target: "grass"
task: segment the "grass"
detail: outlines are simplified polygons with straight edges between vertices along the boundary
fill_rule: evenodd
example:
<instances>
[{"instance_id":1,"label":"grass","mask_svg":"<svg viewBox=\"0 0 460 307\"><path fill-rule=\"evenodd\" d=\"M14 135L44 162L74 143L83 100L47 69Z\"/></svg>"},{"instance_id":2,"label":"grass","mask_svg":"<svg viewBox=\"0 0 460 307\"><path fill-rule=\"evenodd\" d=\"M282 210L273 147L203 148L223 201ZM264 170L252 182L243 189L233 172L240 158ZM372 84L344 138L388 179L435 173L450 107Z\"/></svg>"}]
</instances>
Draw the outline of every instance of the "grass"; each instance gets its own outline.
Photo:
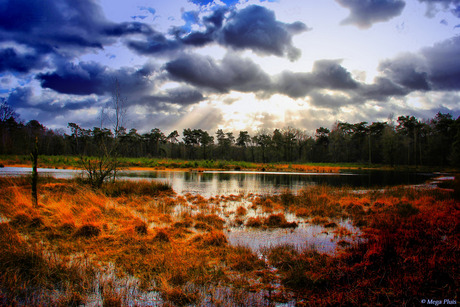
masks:
<instances>
[{"instance_id":1,"label":"grass","mask_svg":"<svg viewBox=\"0 0 460 307\"><path fill-rule=\"evenodd\" d=\"M457 299L460 243L458 238L459 204L456 194L450 190L398 187L358 193L350 189L315 186L293 193L287 190L279 194L247 197L241 195L207 198L197 195L175 195L170 188L146 182L114 182L95 190L75 180L40 179L38 207L31 205L30 182L26 177L0 178L0 305L49 305L64 306L86 304L109 306L133 305L135 300L179 306L192 305L240 305L263 306L280 302L300 305L414 305L424 298L438 298ZM257 253L247 247L229 245L226 233L237 218L239 227L261 227L267 229L298 226L286 221L288 214L308 223L322 225L335 236L342 248L334 255L323 254L310 247L302 249L288 245L267 247ZM362 240L348 243L349 231L339 224L345 218L361 228ZM152 292L158 301L147 301ZM226 205L232 213L226 218Z\"/></svg>"},{"instance_id":2,"label":"grass","mask_svg":"<svg viewBox=\"0 0 460 307\"><path fill-rule=\"evenodd\" d=\"M339 172L342 169L349 169L388 168L387 166L352 163L287 163L282 162L272 163L256 163L244 161L208 160L192 160L192 161L176 159L148 158L136 158L120 157L118 160L121 168L150 168L160 170L171 169L192 170L237 170L268 171L299 172L310 172L333 173ZM81 165L79 157L71 156L47 156L41 155L39 161L39 167L58 168L71 168L80 169ZM30 157L27 155L2 155L0 158L0 164L9 166L18 165L31 165Z\"/></svg>"}]
</instances>

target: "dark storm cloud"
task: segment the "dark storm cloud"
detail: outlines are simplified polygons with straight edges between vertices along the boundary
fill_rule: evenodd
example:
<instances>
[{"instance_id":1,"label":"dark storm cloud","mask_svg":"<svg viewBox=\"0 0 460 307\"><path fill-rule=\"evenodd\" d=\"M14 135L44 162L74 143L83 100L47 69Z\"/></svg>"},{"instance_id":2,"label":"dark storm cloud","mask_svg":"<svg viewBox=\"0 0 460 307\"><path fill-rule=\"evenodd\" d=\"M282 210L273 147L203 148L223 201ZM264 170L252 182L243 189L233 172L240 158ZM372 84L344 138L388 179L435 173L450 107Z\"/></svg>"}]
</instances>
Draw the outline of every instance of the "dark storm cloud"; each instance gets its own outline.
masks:
<instances>
[{"instance_id":1,"label":"dark storm cloud","mask_svg":"<svg viewBox=\"0 0 460 307\"><path fill-rule=\"evenodd\" d=\"M460 90L460 62L458 58L460 54L460 35L453 38L436 44L432 47L422 49L421 53L425 58L427 63L429 79L434 90Z\"/></svg>"},{"instance_id":2,"label":"dark storm cloud","mask_svg":"<svg viewBox=\"0 0 460 307\"><path fill-rule=\"evenodd\" d=\"M354 80L350 72L340 64L341 60L324 60L316 61L311 72L299 72L285 71L272 77L265 73L261 68L249 59L244 59L234 55L227 55L221 62L217 62L211 58L192 54L182 56L177 59L166 64L165 69L169 74L169 78L195 86L204 90L225 93L232 91L247 92L255 92L257 96L266 98L276 94L281 94L296 99L310 96L315 105L325 102L327 106L340 106L353 103L361 103L366 99L381 101L385 101L392 97L404 96L415 90L394 81L387 77L377 77L372 84L365 84ZM324 95L320 90L330 90L335 91L336 95Z\"/></svg>"},{"instance_id":3,"label":"dark storm cloud","mask_svg":"<svg viewBox=\"0 0 460 307\"><path fill-rule=\"evenodd\" d=\"M54 72L38 74L36 78L40 81L43 88L49 88L57 92L65 94L84 95L96 94L100 95L111 94L114 89L114 83L117 79L123 88L124 95L143 93L149 89L154 87L148 76L153 72L153 68L147 65L139 69L129 68L122 68L118 70L113 70L94 62L80 62L79 64L67 63L60 66Z\"/></svg>"},{"instance_id":4,"label":"dark storm cloud","mask_svg":"<svg viewBox=\"0 0 460 307\"><path fill-rule=\"evenodd\" d=\"M176 40L182 44L201 47L211 43L215 41L218 34L218 30L221 28L226 14L229 10L227 7L219 6L213 9L213 11L211 15L203 17L201 22L198 18L197 12L186 12L188 15L184 13L182 18L186 21L186 25L181 27L175 27L170 30L170 34L174 35L176 38ZM191 25L190 20L193 20L196 25L205 26L205 31L191 31ZM190 16L188 19L184 17L185 16ZM181 47L178 44L177 47Z\"/></svg>"},{"instance_id":5,"label":"dark storm cloud","mask_svg":"<svg viewBox=\"0 0 460 307\"><path fill-rule=\"evenodd\" d=\"M367 99L379 101L385 101L392 97L404 96L410 93L410 91L402 86L395 83L389 79L384 77L376 77L373 84L361 84L355 92L360 97Z\"/></svg>"},{"instance_id":6,"label":"dark storm cloud","mask_svg":"<svg viewBox=\"0 0 460 307\"><path fill-rule=\"evenodd\" d=\"M184 87L181 88L173 89L167 91L167 95L164 97L165 99L164 101L169 103L176 104L184 106L185 105L189 105L197 103L204 100L205 98L200 91L199 91L195 89Z\"/></svg>"},{"instance_id":7,"label":"dark storm cloud","mask_svg":"<svg viewBox=\"0 0 460 307\"><path fill-rule=\"evenodd\" d=\"M252 50L260 54L268 55L285 56L292 60L296 60L300 55L300 50L294 47L292 43L292 36L308 30L307 26L301 22L287 24L276 20L274 12L263 7L254 4L239 11L233 9L229 17L225 16L231 9L223 7L217 7L211 14L199 20L195 12L186 12L182 15L186 21L186 26L172 28L170 34L175 35L175 40L167 39L164 35L154 31L141 40L128 40L128 46L140 54L162 54L180 49L187 45L196 46L204 46L214 42L238 50ZM203 31L190 31L192 23L205 27Z\"/></svg>"},{"instance_id":8,"label":"dark storm cloud","mask_svg":"<svg viewBox=\"0 0 460 307\"><path fill-rule=\"evenodd\" d=\"M404 54L393 60L386 60L380 63L379 70L381 71L392 80L399 84L414 90L429 90L430 87L427 80L428 76L426 71L427 71L424 61L424 59L413 54Z\"/></svg>"},{"instance_id":9,"label":"dark storm cloud","mask_svg":"<svg viewBox=\"0 0 460 307\"><path fill-rule=\"evenodd\" d=\"M138 53L143 55L160 54L172 51L178 50L182 45L179 41L167 39L163 34L152 30L152 34L148 36L143 40L127 40L127 46L132 49Z\"/></svg>"},{"instance_id":10,"label":"dark storm cloud","mask_svg":"<svg viewBox=\"0 0 460 307\"><path fill-rule=\"evenodd\" d=\"M136 34L148 35L152 32L148 25L136 22L118 24L107 21L100 7L93 0L82 0L78 1L66 0L59 1L49 0L3 0L0 6L0 41L14 42L25 45L41 53L56 53L67 57L78 54L89 48L101 49L105 45L115 43L115 37Z\"/></svg>"},{"instance_id":11,"label":"dark storm cloud","mask_svg":"<svg viewBox=\"0 0 460 307\"><path fill-rule=\"evenodd\" d=\"M32 93L32 89L29 87L18 87L10 93L8 97L7 96L7 101L9 105L16 109L21 108L30 107L29 102L33 94Z\"/></svg>"},{"instance_id":12,"label":"dark storm cloud","mask_svg":"<svg viewBox=\"0 0 460 307\"><path fill-rule=\"evenodd\" d=\"M288 71L284 71L279 75L275 77L276 91L292 98L298 98L305 97L311 90L315 88L314 80L313 79L311 73L300 73Z\"/></svg>"},{"instance_id":13,"label":"dark storm cloud","mask_svg":"<svg viewBox=\"0 0 460 307\"><path fill-rule=\"evenodd\" d=\"M358 83L352 78L351 73L347 71L344 67L340 65L341 61L337 60L319 60L314 63L312 74L318 87L332 89L353 89L357 87Z\"/></svg>"},{"instance_id":14,"label":"dark storm cloud","mask_svg":"<svg viewBox=\"0 0 460 307\"><path fill-rule=\"evenodd\" d=\"M402 12L405 6L405 2L401 0L335 0L342 6L350 9L350 15L346 19L342 21L342 24L353 24L363 29L371 27L374 23L387 21L394 17L399 16Z\"/></svg>"},{"instance_id":15,"label":"dark storm cloud","mask_svg":"<svg viewBox=\"0 0 460 307\"><path fill-rule=\"evenodd\" d=\"M115 36L117 37L125 35L134 34L143 34L148 35L154 32L149 26L143 23L137 22L122 22L124 23L116 24L109 25L105 27L104 26L103 33L104 33L109 36Z\"/></svg>"},{"instance_id":16,"label":"dark storm cloud","mask_svg":"<svg viewBox=\"0 0 460 307\"><path fill-rule=\"evenodd\" d=\"M204 46L214 41L213 32L214 31L209 31L205 32L193 32L180 39L183 44L187 45L198 46Z\"/></svg>"},{"instance_id":17,"label":"dark storm cloud","mask_svg":"<svg viewBox=\"0 0 460 307\"><path fill-rule=\"evenodd\" d=\"M297 59L300 55L300 51L292 45L292 34L307 30L306 25L299 22L289 25L276 20L274 12L260 6L252 5L235 13L229 19L223 28L220 37L220 42L235 49L249 49L259 53L268 55L287 56L292 60Z\"/></svg>"},{"instance_id":18,"label":"dark storm cloud","mask_svg":"<svg viewBox=\"0 0 460 307\"><path fill-rule=\"evenodd\" d=\"M460 90L460 63L457 58L460 53L460 35L453 38L423 49L419 54L407 54L401 55L393 59L383 61L379 67L384 74L394 82L413 90Z\"/></svg>"},{"instance_id":19,"label":"dark storm cloud","mask_svg":"<svg viewBox=\"0 0 460 307\"><path fill-rule=\"evenodd\" d=\"M146 96L141 99L139 103L145 105L158 109L158 105L164 110L168 110L169 107L164 104L172 104L182 106L186 106L197 103L205 99L201 92L193 88L187 87L181 87L177 88L168 90L165 94L159 95L154 95Z\"/></svg>"},{"instance_id":20,"label":"dark storm cloud","mask_svg":"<svg viewBox=\"0 0 460 307\"><path fill-rule=\"evenodd\" d=\"M173 28L170 32L177 37L175 38L185 45L199 46L203 46L211 43L215 41L218 34L218 30L222 27L225 16L225 14L230 10L226 7L220 6L214 9L212 14L208 16L203 17L202 23L197 20L196 23L201 25L202 24L207 28L203 31L188 31L185 27Z\"/></svg>"},{"instance_id":21,"label":"dark storm cloud","mask_svg":"<svg viewBox=\"0 0 460 307\"><path fill-rule=\"evenodd\" d=\"M177 59L166 64L165 68L172 78L177 80L186 82L198 87L214 90L223 93L233 90L244 92L267 90L270 86L270 77L257 65L250 60L241 58L235 55L228 54L221 62L216 62L213 58L196 55L186 55L182 56Z\"/></svg>"},{"instance_id":22,"label":"dark storm cloud","mask_svg":"<svg viewBox=\"0 0 460 307\"><path fill-rule=\"evenodd\" d=\"M276 87L279 92L287 95L292 98L298 98L303 97L308 94L311 90L318 89L345 90L352 90L358 87L359 83L353 79L350 73L341 65L339 60L321 60L315 62L311 73L297 73L286 71L275 77L275 81Z\"/></svg>"},{"instance_id":23,"label":"dark storm cloud","mask_svg":"<svg viewBox=\"0 0 460 307\"><path fill-rule=\"evenodd\" d=\"M44 68L46 64L44 60L42 55L34 53L27 53L21 54L17 52L14 48L7 48L3 49L0 49L0 72L8 71L12 71L22 73L26 73L33 69L39 69Z\"/></svg>"},{"instance_id":24,"label":"dark storm cloud","mask_svg":"<svg viewBox=\"0 0 460 307\"><path fill-rule=\"evenodd\" d=\"M65 94L85 95L96 94L101 95L105 93L104 85L105 75L105 67L102 66L96 63L79 63L78 65L69 63L55 72L42 74L37 74L37 79L40 80L42 88L50 88L57 92Z\"/></svg>"},{"instance_id":25,"label":"dark storm cloud","mask_svg":"<svg viewBox=\"0 0 460 307\"><path fill-rule=\"evenodd\" d=\"M317 106L322 105L330 107L364 103L365 100L387 101L390 97L399 97L407 95L414 89L397 83L387 77L377 77L372 84L361 83L353 79L351 73L342 66L340 60L324 60L316 61L311 72L299 72L285 71L275 76L271 77L267 74L257 65L248 59L243 59L235 55L227 55L222 61L217 62L211 58L197 55L185 55L166 64L165 69L169 74L169 78L189 84L207 91L225 93L232 91L247 92L255 92L257 96L266 98L276 94L281 94L296 99L310 97L313 104ZM155 96L155 101L165 102L165 96ZM335 92L331 95L325 94L320 90L330 90ZM198 98L195 102L202 101Z\"/></svg>"},{"instance_id":26,"label":"dark storm cloud","mask_svg":"<svg viewBox=\"0 0 460 307\"><path fill-rule=\"evenodd\" d=\"M17 109L21 108L38 110L44 113L48 113L54 117L64 114L68 111L73 110L79 110L91 107L98 104L94 98L84 99L80 101L61 99L46 98L34 96L32 88L28 87L18 87L10 93L7 99L8 104Z\"/></svg>"},{"instance_id":27,"label":"dark storm cloud","mask_svg":"<svg viewBox=\"0 0 460 307\"><path fill-rule=\"evenodd\" d=\"M210 16L205 16L203 19L204 23L210 24L214 26L216 28L221 28L223 24L223 21L225 17L225 14L229 11L228 7L220 6L216 8Z\"/></svg>"}]
</instances>

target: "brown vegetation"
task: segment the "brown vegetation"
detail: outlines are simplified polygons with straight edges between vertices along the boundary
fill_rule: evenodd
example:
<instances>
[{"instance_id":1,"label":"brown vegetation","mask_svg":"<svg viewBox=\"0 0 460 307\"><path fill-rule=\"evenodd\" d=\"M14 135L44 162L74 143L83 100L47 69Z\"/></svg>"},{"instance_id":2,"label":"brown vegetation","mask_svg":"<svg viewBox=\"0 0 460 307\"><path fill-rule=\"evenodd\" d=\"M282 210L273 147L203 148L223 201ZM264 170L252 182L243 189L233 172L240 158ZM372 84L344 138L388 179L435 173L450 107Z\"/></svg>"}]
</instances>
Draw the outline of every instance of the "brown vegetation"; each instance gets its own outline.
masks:
<instances>
[{"instance_id":1,"label":"brown vegetation","mask_svg":"<svg viewBox=\"0 0 460 307\"><path fill-rule=\"evenodd\" d=\"M134 297L153 291L166 303L176 305L207 305L227 303L237 305L267 305L276 301L301 305L414 305L424 298L446 298L455 300L459 286L458 263L460 247L458 228L460 217L458 201L450 190L429 190L399 187L385 190L357 193L351 190L326 187L311 187L296 194L286 191L278 195L248 198L256 215L249 215L241 195L208 199L197 195L175 196L170 191L152 190L151 183L143 182L141 188L126 182L116 183L94 190L75 181L43 179L39 182L38 206L33 205L30 195L30 182L22 178L0 178L0 276L0 305L84 305L92 296L98 306L119 306L132 304ZM288 212L305 221L322 225L337 238L342 249L334 255L322 254L310 248L301 249L288 245L263 248L262 257L247 247L236 247L229 244L225 228L233 223L247 227L262 227L267 229L298 226L295 222L287 222ZM348 219L361 227L362 239L350 244L350 231L341 224L341 219ZM218 202L237 202L237 208L232 220L224 218L225 212L215 207ZM136 291L123 291L122 283L131 278L137 279ZM112 279L102 279L103 273L112 270Z\"/></svg>"}]
</instances>

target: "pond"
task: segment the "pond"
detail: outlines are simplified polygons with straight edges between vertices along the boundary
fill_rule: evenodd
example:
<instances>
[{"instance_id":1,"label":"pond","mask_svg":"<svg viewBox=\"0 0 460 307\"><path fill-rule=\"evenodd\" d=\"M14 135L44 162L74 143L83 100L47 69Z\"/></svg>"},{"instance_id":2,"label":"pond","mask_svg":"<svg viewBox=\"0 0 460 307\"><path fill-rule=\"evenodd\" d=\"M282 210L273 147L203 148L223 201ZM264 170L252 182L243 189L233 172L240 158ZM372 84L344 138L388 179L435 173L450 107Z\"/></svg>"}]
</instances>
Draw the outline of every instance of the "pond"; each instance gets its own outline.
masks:
<instances>
[{"instance_id":1,"label":"pond","mask_svg":"<svg viewBox=\"0 0 460 307\"><path fill-rule=\"evenodd\" d=\"M142 179L169 182L174 190L180 194L191 193L205 196L239 194L263 194L278 193L286 189L295 191L308 186L325 184L336 187L345 186L356 188L376 188L384 186L407 185L414 185L421 184L435 176L431 173L366 170L353 171L349 170L339 173L301 173L279 172L233 171L206 171L202 172L174 171L125 170L120 173L120 179L138 180ZM39 175L46 175L58 178L71 178L82 173L78 170L38 168ZM17 175L26 175L31 173L31 168L21 167L5 167L0 169L0 176Z\"/></svg>"}]
</instances>

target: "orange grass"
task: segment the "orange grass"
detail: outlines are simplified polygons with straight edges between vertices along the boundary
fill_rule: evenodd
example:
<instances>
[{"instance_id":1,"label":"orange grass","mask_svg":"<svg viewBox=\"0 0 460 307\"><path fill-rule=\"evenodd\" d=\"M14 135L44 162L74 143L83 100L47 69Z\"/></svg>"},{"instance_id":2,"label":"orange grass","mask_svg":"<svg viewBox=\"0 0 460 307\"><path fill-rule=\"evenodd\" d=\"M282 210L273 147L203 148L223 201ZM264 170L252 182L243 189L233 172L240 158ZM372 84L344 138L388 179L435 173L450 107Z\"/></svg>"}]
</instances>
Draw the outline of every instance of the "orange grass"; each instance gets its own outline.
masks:
<instances>
[{"instance_id":1,"label":"orange grass","mask_svg":"<svg viewBox=\"0 0 460 307\"><path fill-rule=\"evenodd\" d=\"M47 179L40 182L38 207L32 206L29 182L23 178L0 178L0 268L0 305L83 305L94 293L95 285L99 285L97 305L125 305L143 292L155 291L167 305L201 305L224 304L261 306L281 302L304 305L414 305L424 298L439 298L456 299L459 277L458 263L460 247L458 228L460 217L459 204L450 191L413 189L398 187L382 191L371 191L358 194L351 190L326 187L311 187L294 194L288 191L275 196L251 197L251 208L263 211L277 211L264 217L250 216L238 222L243 227L284 227L287 211L328 226L337 238L349 237L347 229L338 225L341 218L349 219L361 228L363 239L359 242L340 241L345 250L332 256L319 253L307 248L301 251L291 246L278 246L262 250L262 259L248 248L230 246L224 231L227 221L221 217L216 203L223 201L242 201L241 195L208 199L195 195L178 196L136 189L125 182L109 190L93 190L73 181ZM135 292L121 291L100 278L100 272L111 266L115 267L115 280L134 278L139 281ZM243 209L236 209L238 218L244 218Z\"/></svg>"}]
</instances>

